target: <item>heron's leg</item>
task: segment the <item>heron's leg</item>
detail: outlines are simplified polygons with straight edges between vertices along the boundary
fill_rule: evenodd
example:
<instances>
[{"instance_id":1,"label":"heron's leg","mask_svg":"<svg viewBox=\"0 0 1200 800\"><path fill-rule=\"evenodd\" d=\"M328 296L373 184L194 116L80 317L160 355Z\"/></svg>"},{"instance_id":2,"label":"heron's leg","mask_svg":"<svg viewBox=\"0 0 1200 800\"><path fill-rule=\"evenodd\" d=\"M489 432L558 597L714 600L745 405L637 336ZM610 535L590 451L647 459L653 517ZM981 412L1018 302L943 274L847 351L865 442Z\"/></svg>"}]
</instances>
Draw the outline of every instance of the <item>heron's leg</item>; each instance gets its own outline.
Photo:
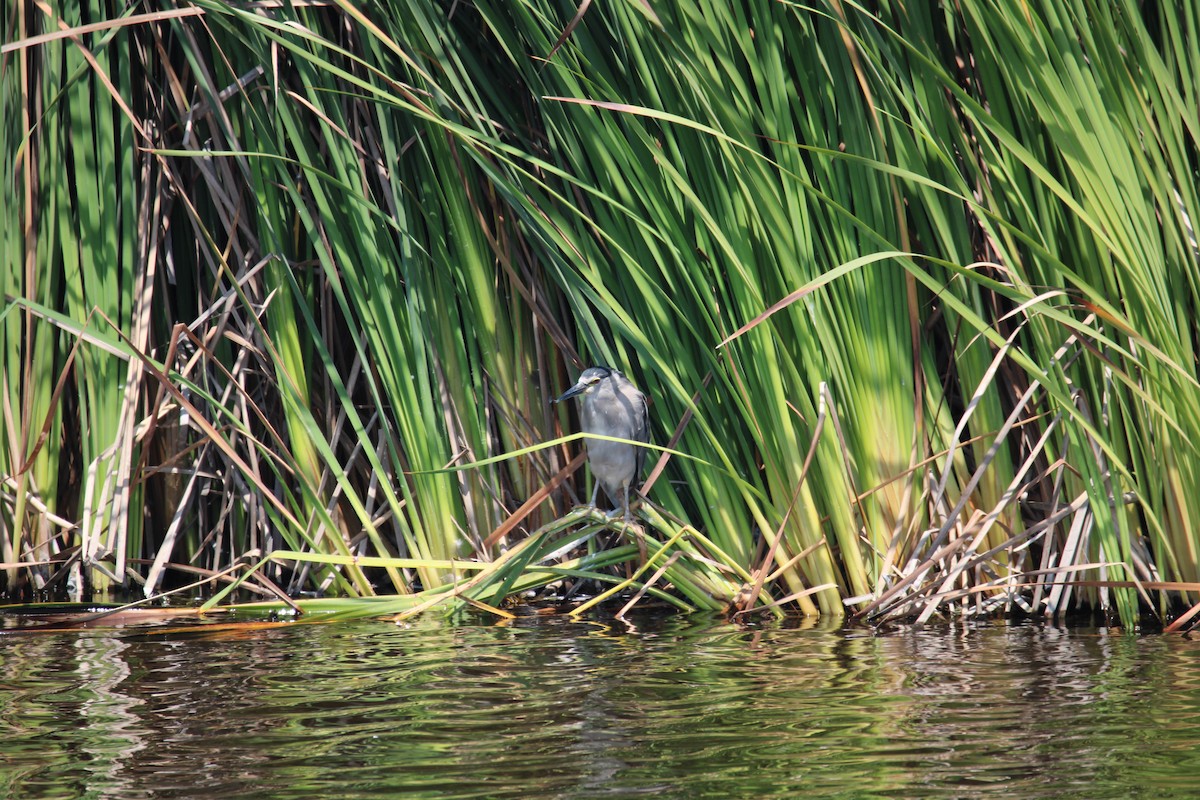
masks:
<instances>
[{"instance_id":1,"label":"heron's leg","mask_svg":"<svg viewBox=\"0 0 1200 800\"><path fill-rule=\"evenodd\" d=\"M623 533L628 533L631 528L635 535L640 557L640 564L646 565L648 558L646 541L643 530L639 524L632 522L631 517L630 505L631 483L626 483L623 488L624 502L624 518Z\"/></svg>"},{"instance_id":2,"label":"heron's leg","mask_svg":"<svg viewBox=\"0 0 1200 800\"><path fill-rule=\"evenodd\" d=\"M598 495L600 488L600 481L595 479L594 484L594 488L592 496L589 505L593 509L597 507L597 503Z\"/></svg>"}]
</instances>

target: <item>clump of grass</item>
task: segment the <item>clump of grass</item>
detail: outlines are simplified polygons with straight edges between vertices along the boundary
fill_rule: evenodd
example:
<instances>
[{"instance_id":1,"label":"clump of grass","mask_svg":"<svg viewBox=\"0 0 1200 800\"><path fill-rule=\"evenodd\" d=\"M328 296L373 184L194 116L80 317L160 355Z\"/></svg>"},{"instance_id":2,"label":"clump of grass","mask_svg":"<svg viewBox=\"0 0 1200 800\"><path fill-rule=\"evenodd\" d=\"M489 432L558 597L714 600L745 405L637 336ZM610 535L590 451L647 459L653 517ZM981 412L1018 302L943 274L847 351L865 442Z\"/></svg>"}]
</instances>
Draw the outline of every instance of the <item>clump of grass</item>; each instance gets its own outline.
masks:
<instances>
[{"instance_id":1,"label":"clump of grass","mask_svg":"<svg viewBox=\"0 0 1200 800\"><path fill-rule=\"evenodd\" d=\"M1128 622L1200 600L1195 518L1200 390L1195 371L1196 244L1195 11L1187 6L1148 13L1131 1L1028 2L1020 16L974 0L939 9L828 3L621 5L572 9L533 1L268 9L206 2L124 20L104 2L55 17L20 5L0 75L4 193L3 429L3 558L8 592L139 584L147 596L181 582L182 566L217 576L249 554L265 591L396 598L393 613L465 602L500 608L504 597L559 576L627 564L618 592L659 591L684 607L744 615L758 608L878 618L1103 609ZM566 441L543 447L572 423L546 403L587 362L618 365L652 396L656 441L670 443L647 512L647 537L567 567L544 562L569 508L579 459Z\"/></svg>"}]
</instances>

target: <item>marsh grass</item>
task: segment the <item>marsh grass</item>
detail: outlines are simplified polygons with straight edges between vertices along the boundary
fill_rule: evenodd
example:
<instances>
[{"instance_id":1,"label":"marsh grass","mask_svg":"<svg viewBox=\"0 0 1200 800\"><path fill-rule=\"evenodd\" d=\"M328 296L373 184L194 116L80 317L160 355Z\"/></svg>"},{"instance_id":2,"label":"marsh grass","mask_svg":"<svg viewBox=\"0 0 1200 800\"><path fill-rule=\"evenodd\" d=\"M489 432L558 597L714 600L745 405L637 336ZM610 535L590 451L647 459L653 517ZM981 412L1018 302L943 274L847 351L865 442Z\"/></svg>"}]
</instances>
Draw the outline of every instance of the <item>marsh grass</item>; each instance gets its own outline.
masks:
<instances>
[{"instance_id":1,"label":"marsh grass","mask_svg":"<svg viewBox=\"0 0 1200 800\"><path fill-rule=\"evenodd\" d=\"M600 580L629 602L650 591L688 610L897 618L1100 609L1129 623L1199 602L1196 333L1196 10L1093 0L1006 5L973 1L928 8L854 2L572 6L527 2L260 5L199 2L131 15L104 1L61 12L21 2L10 13L0 73L3 194L3 559L8 592L88 592L137 583L146 596L244 563L243 578L286 596L316 591L376 615L465 604L501 610L507 598L565 576ZM574 511L581 474L571 415L547 404L589 362L617 365L653 398L654 442L666 442L636 537L552 565L562 535L586 538L607 523Z\"/></svg>"}]
</instances>

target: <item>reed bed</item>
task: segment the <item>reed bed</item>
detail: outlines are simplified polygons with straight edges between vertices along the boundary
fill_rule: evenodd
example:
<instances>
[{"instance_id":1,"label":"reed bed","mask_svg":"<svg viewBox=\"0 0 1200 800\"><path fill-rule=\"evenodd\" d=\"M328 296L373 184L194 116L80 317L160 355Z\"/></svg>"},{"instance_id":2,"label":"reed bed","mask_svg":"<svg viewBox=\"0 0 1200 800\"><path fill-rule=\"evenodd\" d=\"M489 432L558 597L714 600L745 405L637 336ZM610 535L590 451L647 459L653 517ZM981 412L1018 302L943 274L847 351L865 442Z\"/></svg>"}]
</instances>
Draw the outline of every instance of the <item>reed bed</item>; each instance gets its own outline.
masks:
<instances>
[{"instance_id":1,"label":"reed bed","mask_svg":"<svg viewBox=\"0 0 1200 800\"><path fill-rule=\"evenodd\" d=\"M589 579L635 601L643 590L685 610L904 619L1097 609L1132 626L1200 603L1197 335L1197 9L1120 0L937 3L677 3L435 2L175 3L131 8L100 0L61 10L20 1L7 12L0 65L3 282L0 487L4 590L15 597L136 589L148 597L203 577L276 599L318 592L347 613L398 614L467 604L494 610L538 586ZM615 365L652 397L654 465L636 531L574 507L586 495L573 416L547 403L588 363Z\"/></svg>"}]
</instances>

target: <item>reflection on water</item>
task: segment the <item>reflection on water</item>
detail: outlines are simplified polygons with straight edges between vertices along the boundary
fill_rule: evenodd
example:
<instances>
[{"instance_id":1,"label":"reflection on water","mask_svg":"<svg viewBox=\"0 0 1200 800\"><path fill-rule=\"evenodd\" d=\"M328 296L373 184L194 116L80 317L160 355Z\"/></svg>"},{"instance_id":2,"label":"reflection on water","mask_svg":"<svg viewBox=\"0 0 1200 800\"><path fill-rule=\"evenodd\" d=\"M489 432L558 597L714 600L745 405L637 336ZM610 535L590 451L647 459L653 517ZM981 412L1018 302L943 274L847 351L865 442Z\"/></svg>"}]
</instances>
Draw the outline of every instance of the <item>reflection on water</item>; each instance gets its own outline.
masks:
<instances>
[{"instance_id":1,"label":"reflection on water","mask_svg":"<svg viewBox=\"0 0 1200 800\"><path fill-rule=\"evenodd\" d=\"M556 619L489 625L353 623L205 635L124 630L0 638L0 791L10 797L261 797L322 798L407 796L448 798L612 797L1073 798L1200 798L1200 644L1176 637L1133 637L1102 630L1002 624L968 628L929 628L877 636L859 628L751 629L673 617L640 621L638 627Z\"/></svg>"}]
</instances>

